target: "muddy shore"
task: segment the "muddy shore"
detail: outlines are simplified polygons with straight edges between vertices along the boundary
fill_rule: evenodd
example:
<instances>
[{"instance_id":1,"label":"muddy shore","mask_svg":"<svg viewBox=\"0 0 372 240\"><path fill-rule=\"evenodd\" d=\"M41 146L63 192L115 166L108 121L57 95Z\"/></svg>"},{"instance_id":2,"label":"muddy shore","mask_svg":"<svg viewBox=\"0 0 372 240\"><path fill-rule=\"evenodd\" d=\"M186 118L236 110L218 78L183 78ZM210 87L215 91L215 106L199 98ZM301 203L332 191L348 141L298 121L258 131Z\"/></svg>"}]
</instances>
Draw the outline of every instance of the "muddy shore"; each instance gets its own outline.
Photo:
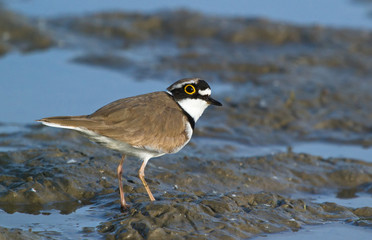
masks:
<instances>
[{"instance_id":1,"label":"muddy shore","mask_svg":"<svg viewBox=\"0 0 372 240\"><path fill-rule=\"evenodd\" d=\"M293 152L291 146L300 142L328 142L372 147L372 69L372 31L328 28L319 26L298 26L256 19L212 17L189 11L180 11L145 14L121 12L106 12L80 16L58 17L46 19L28 18L0 8L0 55L5 56L15 51L29 52L57 48L78 50L79 54L70 61L93 67L100 67L131 75L145 84L147 79L177 79L190 76L200 76L218 88L215 98L223 100L224 108L208 109L196 126L195 139L179 153L151 160L146 170L146 178L157 201L151 204L137 174L140 164L135 158L125 162L124 187L131 209L125 212L120 212L115 170L120 158L119 154L92 143L76 132L47 128L35 123L16 125L15 130L0 132L0 208L4 214L21 213L39 215L55 209L62 214L70 214L84 206L91 205L106 211L98 225L80 229L80 236L88 238L95 234L104 239L244 239L263 234L300 230L302 226L336 221L371 229L372 205L361 207L343 206L333 202L317 203L310 197L329 193L343 199L355 198L361 194L372 197L372 162L349 158L326 158L309 154ZM0 226L0 239L64 239L63 231L37 231ZM286 150L281 152L252 156L235 156L235 143L261 148L279 144ZM230 143L226 145L210 145L208 139L217 139ZM12 123L0 122L0 130L9 127Z\"/></svg>"},{"instance_id":2,"label":"muddy shore","mask_svg":"<svg viewBox=\"0 0 372 240\"><path fill-rule=\"evenodd\" d=\"M327 159L306 154L297 154L290 151L269 155L253 157L218 157L191 153L198 151L198 146L188 146L182 153L152 160L145 174L157 201L151 204L137 176L138 162L134 159L127 160L126 166L124 186L131 208L128 212L120 212L115 170L120 157L90 142L74 132L53 130L43 127L33 127L32 133L21 137L29 140L39 147L21 151L1 153L2 191L0 198L0 208L8 213L18 212L36 214L49 209L58 209L63 214L68 214L87 204L93 204L107 211L102 222L95 229L107 239L131 238L136 239L148 238L213 239L237 239L253 237L258 234L292 230L297 232L304 224L318 224L330 221L342 221L361 226L371 226L372 207L346 207L331 202L313 203L308 197L332 192L341 198L352 198L360 193L371 195L372 163L352 159L334 158ZM13 232L9 230L1 232L5 236L12 236ZM303 198L291 198L299 193L308 196ZM49 236L42 232L41 236Z\"/></svg>"}]
</instances>

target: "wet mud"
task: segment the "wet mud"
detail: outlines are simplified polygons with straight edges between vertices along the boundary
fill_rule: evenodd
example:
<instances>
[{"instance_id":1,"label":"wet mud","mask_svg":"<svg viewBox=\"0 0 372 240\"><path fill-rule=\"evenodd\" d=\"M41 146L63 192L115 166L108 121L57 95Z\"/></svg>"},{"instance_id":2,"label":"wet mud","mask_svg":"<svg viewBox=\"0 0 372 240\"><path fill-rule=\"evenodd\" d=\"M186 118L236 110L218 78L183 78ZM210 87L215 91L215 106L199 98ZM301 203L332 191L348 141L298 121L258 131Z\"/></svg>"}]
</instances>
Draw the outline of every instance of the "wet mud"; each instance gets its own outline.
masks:
<instances>
[{"instance_id":1,"label":"wet mud","mask_svg":"<svg viewBox=\"0 0 372 240\"><path fill-rule=\"evenodd\" d=\"M124 212L120 210L116 171L120 158L119 154L92 143L74 131L51 129L37 124L19 125L0 123L0 129L15 128L0 133L0 209L7 214L19 213L40 214L56 209L62 214L70 214L87 204L106 211L98 225L81 229L80 237L89 237L94 233L105 239L246 239L262 234L300 230L303 225L339 221L368 228L372 226L372 206L358 207L346 207L333 202L316 203L311 196L332 195L345 199L354 198L361 194L372 197L372 162L348 158L327 158L292 151L291 145L306 141L322 141L371 147L372 143L372 110L371 99L372 33L368 31L326 28L319 26L296 26L259 19L251 19L212 17L188 11L165 12L149 15L118 12L98 13L84 16L43 19L45 36L38 30L36 20L28 21L26 29L19 28L19 18L5 10L0 10L0 32L21 31L20 40L1 42L0 49L5 45L3 54L15 49L22 51L52 47L81 50L82 54L71 60L76 63L102 67L131 74L146 84L146 79L171 79L190 76L199 76L216 86L215 97L224 101L224 108L209 109L196 126L195 139L179 153L150 160L146 171L146 178L157 201L151 203L137 175L140 162L129 158L124 164L124 189L131 208ZM0 227L0 239L59 239L64 237L63 232L38 231ZM274 145L288 146L286 151L254 156L235 155L235 143L259 148ZM210 144L208 139L219 139L231 143L227 145ZM15 21L15 28L2 30L3 22Z\"/></svg>"},{"instance_id":2,"label":"wet mud","mask_svg":"<svg viewBox=\"0 0 372 240\"><path fill-rule=\"evenodd\" d=\"M27 131L11 134L8 144L19 143L18 139L23 139L23 144L30 149L1 152L1 183L0 206L2 210L8 213L18 212L36 214L49 209L57 209L63 214L68 214L87 204L93 204L106 212L101 222L94 231L98 231L101 236L107 239L131 238L136 239L239 239L252 237L260 234L273 233L284 231L298 231L304 224L318 224L330 221L342 221L359 226L371 226L371 207L345 207L332 202L318 203L312 202L310 196L333 193L340 198L352 198L361 193L371 195L372 163L344 158L324 158L307 154L293 153L289 148L287 152L251 157L232 157L227 153L211 155L198 153L205 146L189 145L178 155L171 155L151 160L146 171L146 177L157 201L153 203L149 201L148 197L137 175L140 163L133 158L125 162L124 189L131 208L123 213L120 209L115 170L121 156L90 142L75 132L53 129L37 126L29 126ZM12 236L14 230L3 230L3 236ZM45 233L34 233L28 235L45 236ZM294 196L300 194L308 196L303 198ZM219 151L216 146L210 150ZM3 135L1 144L6 142Z\"/></svg>"},{"instance_id":3,"label":"wet mud","mask_svg":"<svg viewBox=\"0 0 372 240\"><path fill-rule=\"evenodd\" d=\"M35 20L33 23L28 22L31 20L23 16L12 12L2 8L0 1L0 56L5 54L11 51L20 51L25 53L33 51L46 49L54 45L53 37L48 35L48 33L41 28L42 23L38 24Z\"/></svg>"}]
</instances>

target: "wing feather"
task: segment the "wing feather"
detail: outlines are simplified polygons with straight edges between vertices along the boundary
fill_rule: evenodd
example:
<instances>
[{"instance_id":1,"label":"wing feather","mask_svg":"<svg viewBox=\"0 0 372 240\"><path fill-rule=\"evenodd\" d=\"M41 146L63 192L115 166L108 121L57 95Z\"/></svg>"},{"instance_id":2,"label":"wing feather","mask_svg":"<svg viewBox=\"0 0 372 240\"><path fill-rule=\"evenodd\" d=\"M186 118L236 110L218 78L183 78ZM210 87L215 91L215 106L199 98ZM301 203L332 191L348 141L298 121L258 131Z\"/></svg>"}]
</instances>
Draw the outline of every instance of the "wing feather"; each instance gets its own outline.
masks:
<instances>
[{"instance_id":1,"label":"wing feather","mask_svg":"<svg viewBox=\"0 0 372 240\"><path fill-rule=\"evenodd\" d=\"M54 117L38 120L44 123L59 125L62 127L75 129L78 128L85 128L103 136L130 144L139 148L149 148L167 153L173 152L181 147L188 141L190 137L185 129L187 118L178 104L166 92L155 92L128 98L120 99L106 105L90 115Z\"/></svg>"}]
</instances>

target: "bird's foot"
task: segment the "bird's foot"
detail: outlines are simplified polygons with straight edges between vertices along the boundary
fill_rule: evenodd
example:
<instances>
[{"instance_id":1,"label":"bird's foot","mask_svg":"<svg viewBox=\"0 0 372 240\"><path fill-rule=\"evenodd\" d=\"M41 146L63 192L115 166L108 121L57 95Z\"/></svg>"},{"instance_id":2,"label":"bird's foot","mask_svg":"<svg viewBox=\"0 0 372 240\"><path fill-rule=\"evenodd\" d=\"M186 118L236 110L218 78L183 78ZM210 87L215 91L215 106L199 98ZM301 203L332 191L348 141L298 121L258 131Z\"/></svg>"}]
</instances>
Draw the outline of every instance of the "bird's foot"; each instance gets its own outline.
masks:
<instances>
[{"instance_id":1,"label":"bird's foot","mask_svg":"<svg viewBox=\"0 0 372 240\"><path fill-rule=\"evenodd\" d=\"M125 203L126 204L121 204L121 211L128 211L130 209L130 205Z\"/></svg>"}]
</instances>

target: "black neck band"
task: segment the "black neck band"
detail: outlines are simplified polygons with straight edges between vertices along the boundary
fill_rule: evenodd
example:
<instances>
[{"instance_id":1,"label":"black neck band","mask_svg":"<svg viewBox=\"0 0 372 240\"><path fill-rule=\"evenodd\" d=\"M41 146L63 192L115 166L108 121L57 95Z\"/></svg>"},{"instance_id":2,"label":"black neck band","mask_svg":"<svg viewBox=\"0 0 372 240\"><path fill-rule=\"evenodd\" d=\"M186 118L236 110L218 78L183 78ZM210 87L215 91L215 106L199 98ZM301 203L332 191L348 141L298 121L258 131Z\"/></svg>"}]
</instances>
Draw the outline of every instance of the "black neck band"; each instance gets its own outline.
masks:
<instances>
[{"instance_id":1,"label":"black neck band","mask_svg":"<svg viewBox=\"0 0 372 240\"><path fill-rule=\"evenodd\" d=\"M172 94L170 92L166 92L169 96L173 98L173 99L179 106L182 110L182 111L187 118L191 126L192 130L194 130L195 125L195 121L192 116L189 116L191 115L187 113L178 103L174 98Z\"/></svg>"},{"instance_id":2,"label":"black neck band","mask_svg":"<svg viewBox=\"0 0 372 240\"><path fill-rule=\"evenodd\" d=\"M183 112L187 118L190 124L192 129L194 130L195 125L195 121L184 109L180 106Z\"/></svg>"}]
</instances>

